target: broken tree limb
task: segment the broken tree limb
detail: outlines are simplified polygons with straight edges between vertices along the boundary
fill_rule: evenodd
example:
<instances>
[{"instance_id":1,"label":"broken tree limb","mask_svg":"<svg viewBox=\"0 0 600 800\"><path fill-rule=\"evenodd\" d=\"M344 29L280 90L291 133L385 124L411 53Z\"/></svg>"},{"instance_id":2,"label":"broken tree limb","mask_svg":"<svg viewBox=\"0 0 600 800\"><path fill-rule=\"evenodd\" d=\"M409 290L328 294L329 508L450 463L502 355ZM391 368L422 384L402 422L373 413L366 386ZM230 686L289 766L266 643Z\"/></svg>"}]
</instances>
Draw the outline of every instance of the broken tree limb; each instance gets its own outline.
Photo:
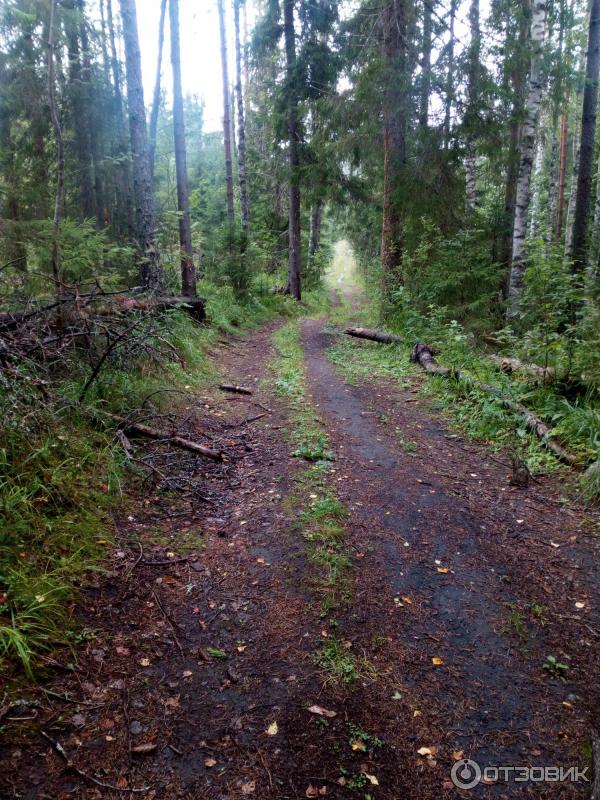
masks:
<instances>
[{"instance_id":1,"label":"broken tree limb","mask_svg":"<svg viewBox=\"0 0 600 800\"><path fill-rule=\"evenodd\" d=\"M529 431L538 437L547 449L554 453L558 459L572 466L579 466L579 460L576 455L568 451L549 435L551 430L542 420L522 404L503 393L495 387L472 380L457 370L449 369L438 364L433 355L432 348L419 342L413 349L411 360L415 363L419 363L428 373L447 378L452 378L472 388L491 394L499 400L504 407L523 418Z\"/></svg>"},{"instance_id":2,"label":"broken tree limb","mask_svg":"<svg viewBox=\"0 0 600 800\"><path fill-rule=\"evenodd\" d=\"M187 311L195 319L200 322L206 319L205 307L206 303L205 299L198 297L172 296L160 296L148 298L123 295L114 296L108 305L108 310L115 310L115 306L124 311L136 311L159 312L174 309L181 309Z\"/></svg>"},{"instance_id":3,"label":"broken tree limb","mask_svg":"<svg viewBox=\"0 0 600 800\"><path fill-rule=\"evenodd\" d=\"M249 396L253 394L253 391L250 389L245 387L234 385L225 384L221 384L218 388L222 391L236 394L249 395Z\"/></svg>"},{"instance_id":4,"label":"broken tree limb","mask_svg":"<svg viewBox=\"0 0 600 800\"><path fill-rule=\"evenodd\" d=\"M556 374L554 369L550 367L542 367L538 365L523 362L516 358L495 355L491 354L489 359L496 367L506 374L519 373L532 378L546 384L552 382L555 378Z\"/></svg>"},{"instance_id":5,"label":"broken tree limb","mask_svg":"<svg viewBox=\"0 0 600 800\"><path fill-rule=\"evenodd\" d=\"M433 354L432 348L426 344L418 343L414 346L411 356L411 362L420 364L426 372L448 378L460 379L461 375L460 371L441 366L437 362Z\"/></svg>"},{"instance_id":6,"label":"broken tree limb","mask_svg":"<svg viewBox=\"0 0 600 800\"><path fill-rule=\"evenodd\" d=\"M184 449L216 461L223 461L223 453L191 441L182 437L169 434L141 423L134 422L107 412L102 412L102 414L116 421L126 430L151 439L168 443L180 449Z\"/></svg>"},{"instance_id":7,"label":"broken tree limb","mask_svg":"<svg viewBox=\"0 0 600 800\"><path fill-rule=\"evenodd\" d=\"M387 344L394 343L399 343L403 341L402 337L379 330L357 327L349 327L344 331L348 335L357 338L365 339Z\"/></svg>"}]
</instances>

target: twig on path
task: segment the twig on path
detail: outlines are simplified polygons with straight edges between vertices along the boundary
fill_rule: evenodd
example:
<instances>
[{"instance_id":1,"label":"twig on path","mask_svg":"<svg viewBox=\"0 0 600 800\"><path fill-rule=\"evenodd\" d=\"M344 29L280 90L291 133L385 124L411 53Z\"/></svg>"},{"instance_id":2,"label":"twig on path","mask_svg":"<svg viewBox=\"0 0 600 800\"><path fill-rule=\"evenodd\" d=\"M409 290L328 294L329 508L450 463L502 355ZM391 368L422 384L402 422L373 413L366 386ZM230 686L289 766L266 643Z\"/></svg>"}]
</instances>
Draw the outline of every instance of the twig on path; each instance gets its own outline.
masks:
<instances>
[{"instance_id":1,"label":"twig on path","mask_svg":"<svg viewBox=\"0 0 600 800\"><path fill-rule=\"evenodd\" d=\"M246 387L234 385L225 384L221 384L218 388L222 391L237 394L248 395L252 395L253 391Z\"/></svg>"},{"instance_id":2,"label":"twig on path","mask_svg":"<svg viewBox=\"0 0 600 800\"><path fill-rule=\"evenodd\" d=\"M184 656L183 648L181 644L177 635L178 627L176 623L169 614L164 607L156 591L152 587L152 593L156 600L159 607L165 618L169 623L173 631L174 640L179 650L181 655Z\"/></svg>"},{"instance_id":3,"label":"twig on path","mask_svg":"<svg viewBox=\"0 0 600 800\"><path fill-rule=\"evenodd\" d=\"M63 758L66 763L68 768L72 770L82 778L89 781L102 788L117 792L126 793L133 793L142 794L149 791L150 786L144 787L121 787L98 780L93 776L76 766L69 757L64 748L59 742L53 739L44 731L40 729L40 734L50 743L55 751Z\"/></svg>"}]
</instances>

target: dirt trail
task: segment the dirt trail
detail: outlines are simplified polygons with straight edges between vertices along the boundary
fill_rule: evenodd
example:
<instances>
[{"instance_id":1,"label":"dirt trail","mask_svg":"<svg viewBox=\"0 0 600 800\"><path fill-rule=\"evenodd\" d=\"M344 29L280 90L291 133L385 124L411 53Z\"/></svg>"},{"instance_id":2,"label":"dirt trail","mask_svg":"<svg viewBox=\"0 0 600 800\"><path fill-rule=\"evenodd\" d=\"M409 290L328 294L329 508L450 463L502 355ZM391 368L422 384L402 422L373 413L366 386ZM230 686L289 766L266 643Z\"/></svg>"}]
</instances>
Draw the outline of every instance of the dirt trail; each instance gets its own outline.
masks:
<instances>
[{"instance_id":1,"label":"dirt trail","mask_svg":"<svg viewBox=\"0 0 600 800\"><path fill-rule=\"evenodd\" d=\"M82 647L76 673L69 672L67 653L46 685L55 695L39 692L5 722L0 789L1 798L154 798L295 800L313 796L355 800L433 800L442 797L584 797L583 785L484 785L460 795L448 780L458 750L486 765L588 765L586 749L591 725L598 724L598 615L597 542L586 533L584 514L557 501L563 487L549 478L525 492L508 487L505 469L484 450L451 434L414 391L374 381L362 386L348 386L326 357L331 338L323 321L309 320L301 326L309 388L337 456L325 479L350 512L344 536L352 556L352 586L346 605L324 620L311 583L312 571L299 523L302 465L290 455L288 408L269 389L274 323L224 347L216 354L228 382L254 386L253 397L226 399L217 392L198 400L197 429L231 454L226 465L198 463L205 500L192 504L141 492L133 509L118 520L120 545L111 573L86 593L81 622L93 634ZM339 687L316 664L315 653L334 634L354 656L360 676L352 685ZM568 685L543 671L542 662L551 653L571 664ZM40 735L42 730L63 746L77 768L73 771ZM314 703L337 714L323 719L308 710ZM130 787L148 789L133 796Z\"/></svg>"},{"instance_id":2,"label":"dirt trail","mask_svg":"<svg viewBox=\"0 0 600 800\"><path fill-rule=\"evenodd\" d=\"M378 735L405 751L396 767L406 775L400 786L403 797L437 798L444 784L435 768L423 774L423 761L415 754L421 746L438 748L435 760L450 767L452 752L463 752L481 765L582 765L582 755L599 697L593 676L599 652L597 608L591 610L598 596L597 544L582 531L584 516L564 509L550 480L525 492L508 487L507 470L490 459L485 449L466 446L425 410L412 391L372 382L367 386L348 386L325 357L332 338L319 321L305 323L303 337L313 398L328 423L343 476L337 492L353 515L349 532L355 549L366 554L360 563L354 605L366 613L371 628L395 644L388 655L402 688L405 717L400 727L412 727L412 735L380 725ZM533 796L583 797L583 785L557 787L480 787L470 794L508 797L531 790ZM548 678L541 667L547 653L569 659L573 670L569 686ZM547 609L548 617L519 639L509 621L523 618L523 628L530 627L531 607ZM411 453L401 446L396 432L411 443ZM586 615L577 612L575 602L586 601Z\"/></svg>"}]
</instances>

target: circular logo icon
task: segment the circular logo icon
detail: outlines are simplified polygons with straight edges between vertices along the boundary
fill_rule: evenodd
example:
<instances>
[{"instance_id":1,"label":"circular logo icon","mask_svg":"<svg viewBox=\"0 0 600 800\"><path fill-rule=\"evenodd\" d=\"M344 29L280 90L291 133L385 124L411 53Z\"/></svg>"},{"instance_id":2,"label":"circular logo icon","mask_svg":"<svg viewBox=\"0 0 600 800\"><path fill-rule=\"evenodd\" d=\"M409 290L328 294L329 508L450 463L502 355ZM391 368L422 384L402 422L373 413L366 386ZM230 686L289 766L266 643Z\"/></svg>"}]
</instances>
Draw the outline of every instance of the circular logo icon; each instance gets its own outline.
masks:
<instances>
[{"instance_id":1,"label":"circular logo icon","mask_svg":"<svg viewBox=\"0 0 600 800\"><path fill-rule=\"evenodd\" d=\"M482 771L477 762L469 759L461 759L454 764L451 771L451 778L454 785L458 788L467 790L473 788L479 784L482 776Z\"/></svg>"}]
</instances>

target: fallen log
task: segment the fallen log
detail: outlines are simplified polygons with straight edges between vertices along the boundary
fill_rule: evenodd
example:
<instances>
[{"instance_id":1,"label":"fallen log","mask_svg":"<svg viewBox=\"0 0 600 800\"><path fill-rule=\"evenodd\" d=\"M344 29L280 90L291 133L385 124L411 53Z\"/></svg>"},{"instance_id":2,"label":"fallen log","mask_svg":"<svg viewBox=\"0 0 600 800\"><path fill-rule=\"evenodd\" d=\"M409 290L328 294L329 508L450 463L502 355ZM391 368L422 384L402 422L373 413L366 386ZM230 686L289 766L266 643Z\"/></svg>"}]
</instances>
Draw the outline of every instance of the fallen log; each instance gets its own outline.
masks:
<instances>
[{"instance_id":1,"label":"fallen log","mask_svg":"<svg viewBox=\"0 0 600 800\"><path fill-rule=\"evenodd\" d=\"M495 396L505 408L524 418L528 430L539 438L542 443L562 461L572 466L579 466L579 460L576 455L568 451L549 435L551 430L542 420L522 404L503 393L495 387L472 380L459 371L443 367L436 362L431 347L419 342L413 349L411 360L415 363L419 363L428 373L454 379L463 383L470 387Z\"/></svg>"},{"instance_id":2,"label":"fallen log","mask_svg":"<svg viewBox=\"0 0 600 800\"><path fill-rule=\"evenodd\" d=\"M164 432L141 423L133 422L121 417L103 411L102 414L118 422L122 428L131 432L154 440L166 442L180 449L187 450L202 456L219 462L223 461L223 453L176 435L170 435Z\"/></svg>"},{"instance_id":3,"label":"fallen log","mask_svg":"<svg viewBox=\"0 0 600 800\"><path fill-rule=\"evenodd\" d=\"M245 395L252 395L253 391L250 389L245 387L234 385L222 384L218 386L220 390L226 392Z\"/></svg>"},{"instance_id":4,"label":"fallen log","mask_svg":"<svg viewBox=\"0 0 600 800\"><path fill-rule=\"evenodd\" d=\"M399 343L403 341L402 337L379 330L357 327L349 327L344 331L348 335L357 338L365 339L387 344L394 343Z\"/></svg>"},{"instance_id":5,"label":"fallen log","mask_svg":"<svg viewBox=\"0 0 600 800\"><path fill-rule=\"evenodd\" d=\"M411 356L411 362L420 364L424 368L426 372L448 378L459 380L462 377L460 371L448 368L438 364L433 354L431 347L421 343L417 343L414 347Z\"/></svg>"},{"instance_id":6,"label":"fallen log","mask_svg":"<svg viewBox=\"0 0 600 800\"><path fill-rule=\"evenodd\" d=\"M511 374L514 372L523 374L540 381L545 384L552 382L555 378L556 374L554 369L550 367L542 367L538 365L523 362L516 358L500 356L491 354L488 359L499 369L506 374Z\"/></svg>"},{"instance_id":7,"label":"fallen log","mask_svg":"<svg viewBox=\"0 0 600 800\"><path fill-rule=\"evenodd\" d=\"M195 319L200 322L206 320L206 314L205 310L206 302L204 298L179 296L160 296L147 298L143 297L134 297L126 295L117 295L107 304L107 308L114 311L114 306L124 311L135 311L160 312L175 309L181 309L186 311Z\"/></svg>"}]
</instances>

